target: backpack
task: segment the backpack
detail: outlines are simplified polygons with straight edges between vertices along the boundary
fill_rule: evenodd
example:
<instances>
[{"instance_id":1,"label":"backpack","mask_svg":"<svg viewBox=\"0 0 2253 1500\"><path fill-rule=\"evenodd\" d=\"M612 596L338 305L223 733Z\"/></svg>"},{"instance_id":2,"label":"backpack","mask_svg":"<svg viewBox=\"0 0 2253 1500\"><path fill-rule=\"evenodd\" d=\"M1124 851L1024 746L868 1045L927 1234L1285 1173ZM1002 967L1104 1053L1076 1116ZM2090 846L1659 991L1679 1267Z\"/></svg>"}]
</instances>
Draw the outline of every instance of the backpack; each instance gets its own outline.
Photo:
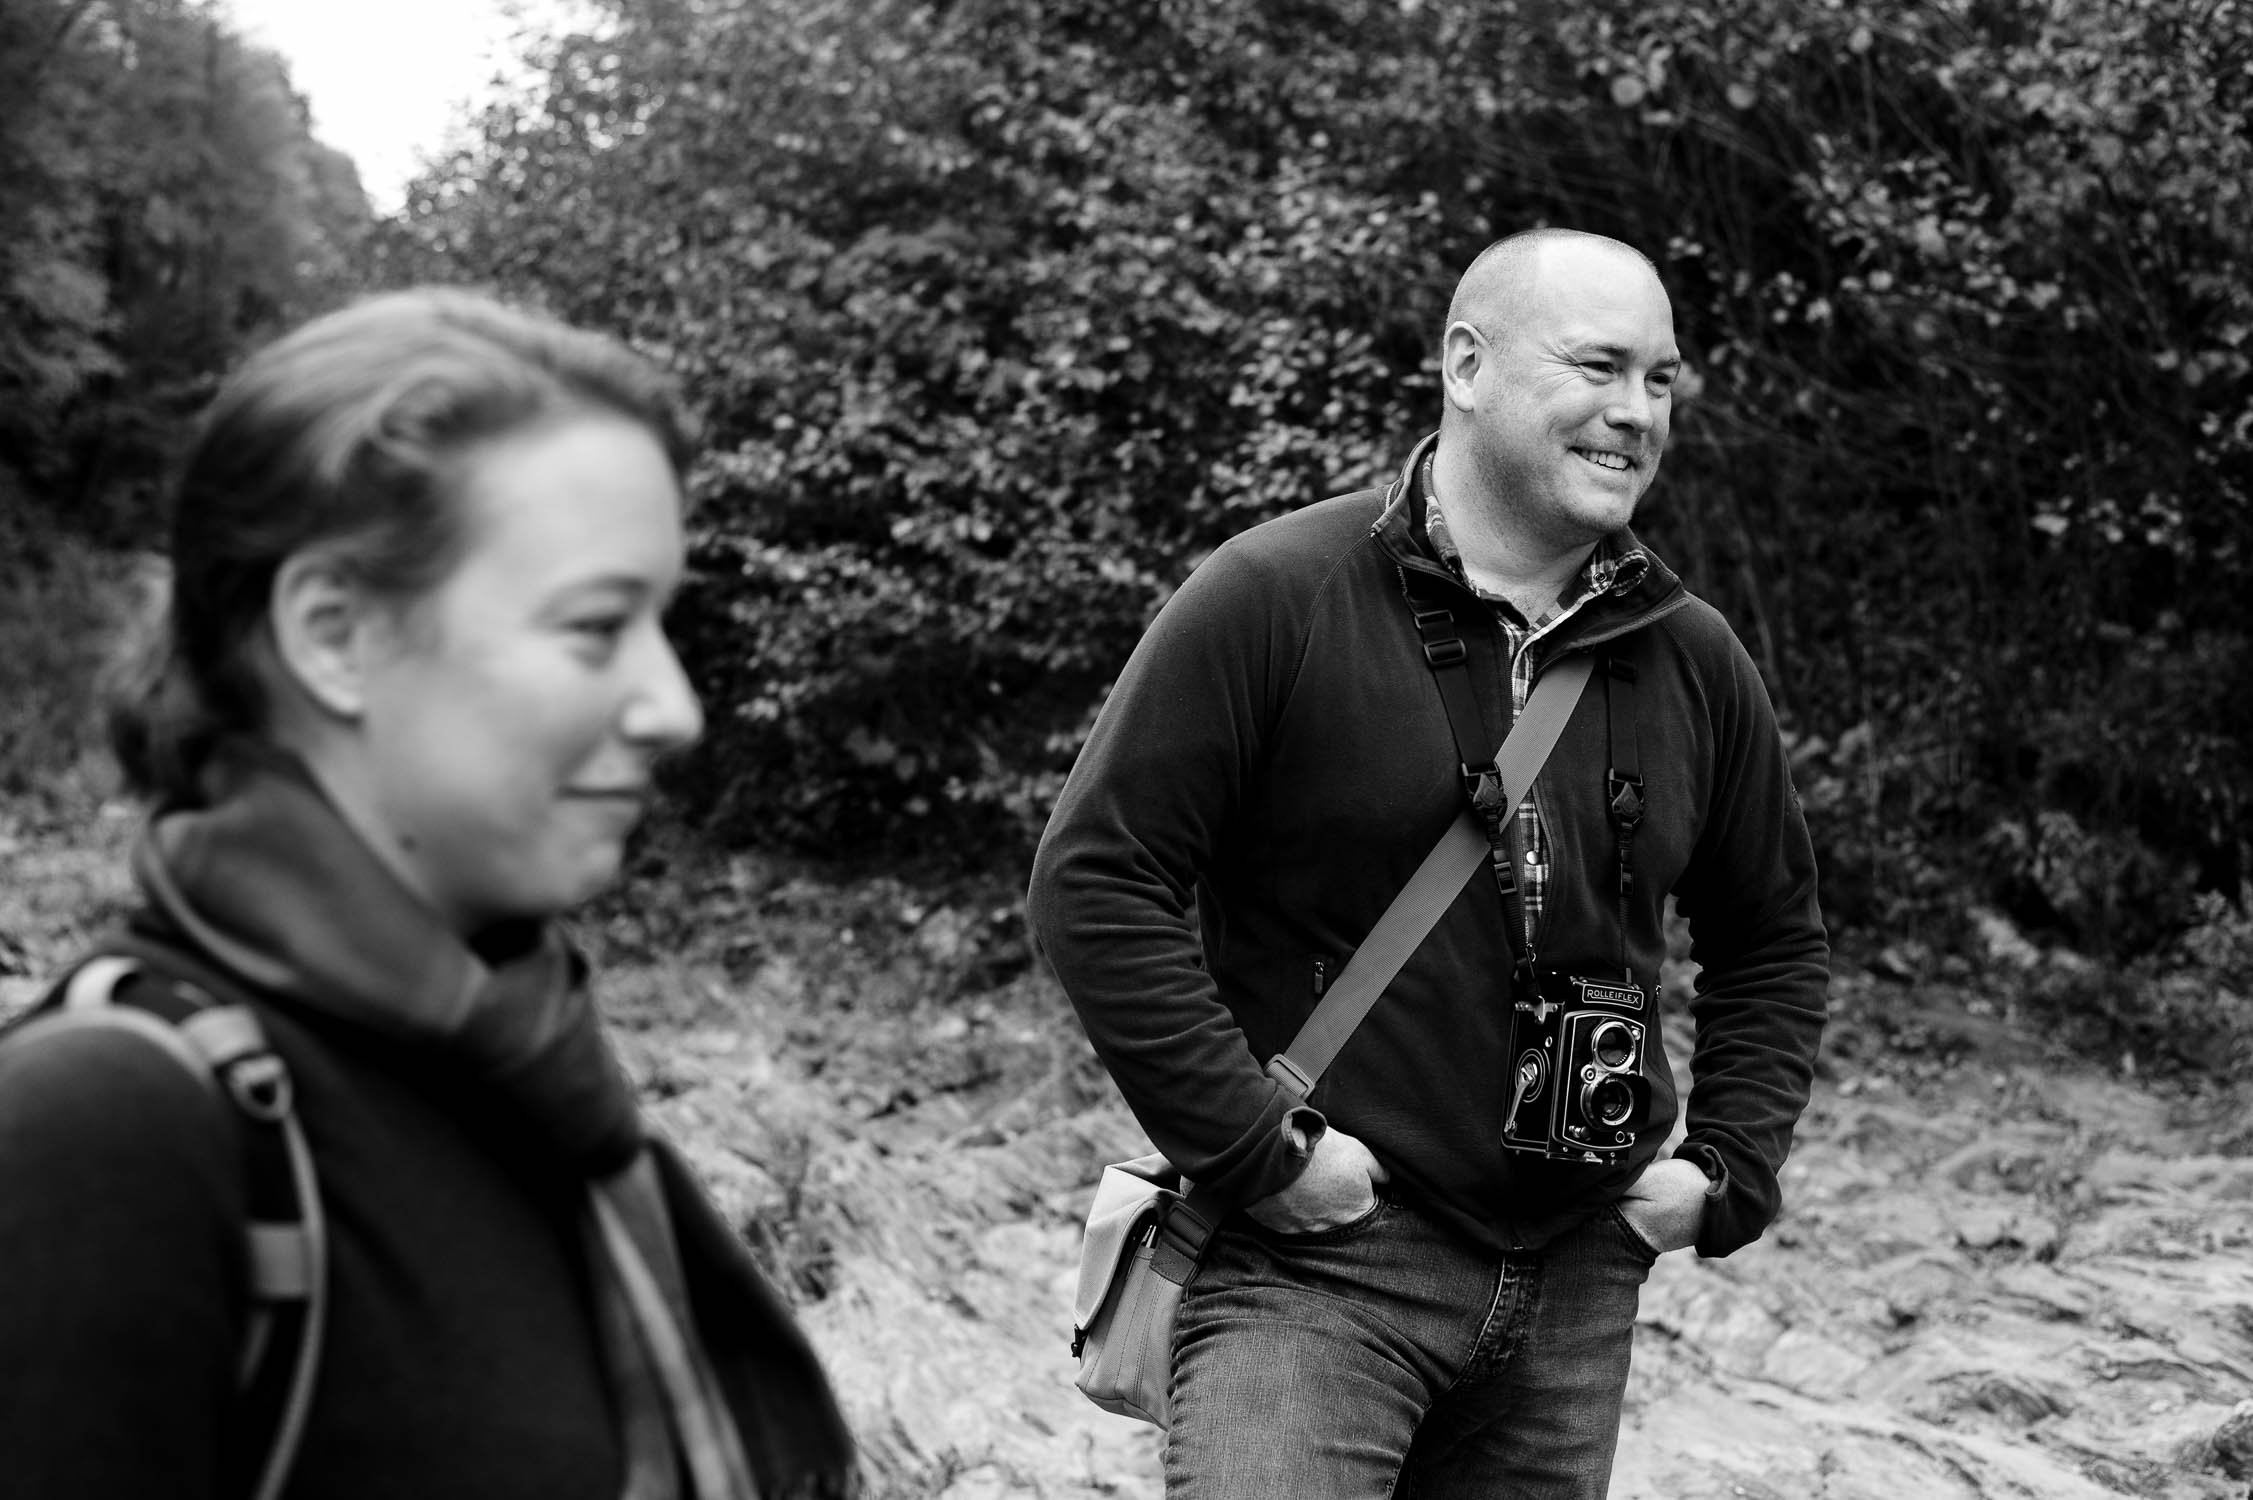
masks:
<instances>
[{"instance_id":1,"label":"backpack","mask_svg":"<svg viewBox=\"0 0 2253 1500\"><path fill-rule=\"evenodd\" d=\"M313 1159L294 1105L290 1073L238 988L212 968L172 949L125 933L106 942L54 985L30 1011L0 1031L0 1043L19 1048L36 1044L39 1038L91 1027L129 1031L154 1044L231 1106L238 1125L245 1167L250 1315L236 1369L236 1419L241 1437L222 1493L276 1500L287 1481L303 1431L317 1377L326 1304L326 1235ZM262 1450L252 1438L267 1434Z\"/></svg>"}]
</instances>

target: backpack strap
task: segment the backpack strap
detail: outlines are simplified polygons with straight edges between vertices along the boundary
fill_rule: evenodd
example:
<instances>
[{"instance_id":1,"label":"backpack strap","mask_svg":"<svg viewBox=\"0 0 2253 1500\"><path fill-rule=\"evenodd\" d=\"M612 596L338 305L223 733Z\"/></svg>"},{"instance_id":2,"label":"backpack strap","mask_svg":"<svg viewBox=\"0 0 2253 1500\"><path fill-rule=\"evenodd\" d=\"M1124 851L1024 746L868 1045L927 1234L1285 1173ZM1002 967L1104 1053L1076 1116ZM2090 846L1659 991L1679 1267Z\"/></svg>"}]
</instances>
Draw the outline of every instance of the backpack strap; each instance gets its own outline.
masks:
<instances>
[{"instance_id":1,"label":"backpack strap","mask_svg":"<svg viewBox=\"0 0 2253 1500\"><path fill-rule=\"evenodd\" d=\"M290 1073L249 1004L236 996L222 1002L205 984L224 989L224 981L197 964L195 980L176 972L191 965L142 943L127 941L128 952L106 951L87 959L59 985L42 1008L10 1031L17 1041L92 1027L130 1032L158 1047L227 1104L242 1123L247 1213L245 1241L250 1313L237 1367L238 1415L244 1434L270 1433L262 1451L241 1443L231 1464L224 1493L276 1500L286 1483L303 1433L318 1371L326 1306L326 1234L312 1155L294 1107Z\"/></svg>"}]
</instances>

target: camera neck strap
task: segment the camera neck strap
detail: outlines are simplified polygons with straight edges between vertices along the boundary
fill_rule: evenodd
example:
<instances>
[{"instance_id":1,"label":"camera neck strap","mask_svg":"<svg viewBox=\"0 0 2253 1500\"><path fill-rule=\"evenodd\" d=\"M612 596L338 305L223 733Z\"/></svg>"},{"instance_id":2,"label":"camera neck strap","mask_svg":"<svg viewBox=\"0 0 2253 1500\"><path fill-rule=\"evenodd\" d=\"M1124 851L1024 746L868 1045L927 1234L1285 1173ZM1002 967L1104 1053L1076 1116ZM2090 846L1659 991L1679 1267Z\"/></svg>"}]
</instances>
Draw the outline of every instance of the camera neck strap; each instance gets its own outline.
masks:
<instances>
[{"instance_id":1,"label":"camera neck strap","mask_svg":"<svg viewBox=\"0 0 2253 1500\"><path fill-rule=\"evenodd\" d=\"M1506 796L1491 762L1482 762L1483 746L1492 742L1486 716L1475 690L1472 663L1476 652L1490 649L1491 631L1459 628L1454 609L1460 598L1431 577L1404 567L1398 571L1426 663L1431 668L1457 748L1465 794L1488 839L1490 865L1504 909L1505 931L1516 959L1517 981L1530 985L1534 960L1522 886L1524 850L1515 815L1520 799ZM1632 858L1633 839L1646 811L1636 723L1637 668L1616 651L1605 651L1599 663L1605 690L1608 760L1605 798L1613 824L1622 970L1629 971L1625 949L1628 912L1637 884Z\"/></svg>"},{"instance_id":2,"label":"camera neck strap","mask_svg":"<svg viewBox=\"0 0 2253 1500\"><path fill-rule=\"evenodd\" d=\"M1629 908L1638 886L1632 859L1633 838L1645 814L1646 806L1636 727L1636 668L1616 652L1607 653L1604 662L1610 764L1607 773L1607 799L1615 836L1622 970L1633 978L1626 952Z\"/></svg>"},{"instance_id":3,"label":"camera neck strap","mask_svg":"<svg viewBox=\"0 0 2253 1500\"><path fill-rule=\"evenodd\" d=\"M1491 649L1492 626L1465 630L1455 616L1461 595L1427 575L1402 566L1398 574L1426 663L1432 673L1457 750L1459 777L1472 812L1487 839L1490 869L1503 905L1505 935L1514 954L1520 979L1530 977L1530 934L1520 882L1518 847L1511 834L1517 799L1506 797L1486 748L1495 742L1475 687L1473 656ZM1507 681L1508 663L1503 663L1498 674Z\"/></svg>"},{"instance_id":4,"label":"camera neck strap","mask_svg":"<svg viewBox=\"0 0 2253 1500\"><path fill-rule=\"evenodd\" d=\"M1384 991L1477 869L1494 858L1483 820L1467 805L1455 818L1339 974L1290 1045L1267 1062L1266 1072L1294 1096L1304 1099ZM1489 765L1502 807L1513 809L1533 785L1593 673L1590 658L1582 653L1552 663L1537 681L1525 707Z\"/></svg>"}]
</instances>

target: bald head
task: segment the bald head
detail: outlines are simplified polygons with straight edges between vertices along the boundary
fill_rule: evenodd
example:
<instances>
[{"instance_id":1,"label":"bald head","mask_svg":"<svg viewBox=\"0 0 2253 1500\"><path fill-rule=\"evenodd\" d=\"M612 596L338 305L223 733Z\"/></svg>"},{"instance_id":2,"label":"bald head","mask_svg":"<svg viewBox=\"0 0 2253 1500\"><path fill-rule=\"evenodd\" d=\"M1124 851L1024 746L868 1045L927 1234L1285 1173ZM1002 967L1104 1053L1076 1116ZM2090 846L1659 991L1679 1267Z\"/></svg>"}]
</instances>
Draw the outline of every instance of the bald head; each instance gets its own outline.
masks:
<instances>
[{"instance_id":1,"label":"bald head","mask_svg":"<svg viewBox=\"0 0 2253 1500\"><path fill-rule=\"evenodd\" d=\"M1525 322L1531 302L1540 291L1545 270L1566 262L1578 268L1609 262L1624 270L1636 264L1655 281L1657 268L1640 251L1620 241L1584 231L1547 227L1518 232L1491 244L1467 268L1455 289L1447 314L1447 324L1466 323L1490 336L1504 334Z\"/></svg>"},{"instance_id":2,"label":"bald head","mask_svg":"<svg viewBox=\"0 0 2253 1500\"><path fill-rule=\"evenodd\" d=\"M1432 475L1436 493L1457 537L1483 527L1490 547L1482 563L1501 578L1506 559L1536 557L1567 570L1594 542L1628 523L1641 496L1655 477L1670 433L1673 386L1681 365L1669 297L1648 258L1614 239L1571 230L1538 230L1504 239L1480 255L1460 280L1440 349L1441 419Z\"/></svg>"}]
</instances>

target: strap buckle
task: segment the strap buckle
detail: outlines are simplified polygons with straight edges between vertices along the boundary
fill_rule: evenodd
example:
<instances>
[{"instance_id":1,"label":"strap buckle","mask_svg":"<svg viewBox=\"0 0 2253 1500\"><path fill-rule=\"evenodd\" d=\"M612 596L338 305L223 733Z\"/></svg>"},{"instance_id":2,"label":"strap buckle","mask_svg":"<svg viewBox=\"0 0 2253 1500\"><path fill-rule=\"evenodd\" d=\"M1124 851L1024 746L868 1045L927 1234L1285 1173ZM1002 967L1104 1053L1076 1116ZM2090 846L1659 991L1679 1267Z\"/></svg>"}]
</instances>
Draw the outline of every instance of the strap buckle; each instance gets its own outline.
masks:
<instances>
[{"instance_id":1,"label":"strap buckle","mask_svg":"<svg viewBox=\"0 0 2253 1500\"><path fill-rule=\"evenodd\" d=\"M1428 639L1422 643L1422 651L1429 665L1434 669L1443 669L1459 665L1467 660L1468 652L1462 639L1450 636L1434 640Z\"/></svg>"},{"instance_id":2,"label":"strap buckle","mask_svg":"<svg viewBox=\"0 0 2253 1500\"><path fill-rule=\"evenodd\" d=\"M1508 812L1504 798L1505 790L1497 767L1489 763L1476 766L1465 764L1459 768L1466 791L1473 808L1490 823Z\"/></svg>"},{"instance_id":3,"label":"strap buckle","mask_svg":"<svg viewBox=\"0 0 2253 1500\"><path fill-rule=\"evenodd\" d=\"M1285 1053L1278 1052L1266 1063L1265 1074L1298 1099L1303 1100L1312 1092L1315 1080Z\"/></svg>"},{"instance_id":4,"label":"strap buckle","mask_svg":"<svg viewBox=\"0 0 2253 1500\"><path fill-rule=\"evenodd\" d=\"M1610 794L1610 810L1616 826L1620 895L1631 898L1636 893L1636 880L1632 865L1632 845L1635 832L1645 813L1641 776L1612 769L1608 774L1607 783Z\"/></svg>"},{"instance_id":5,"label":"strap buckle","mask_svg":"<svg viewBox=\"0 0 2253 1500\"><path fill-rule=\"evenodd\" d=\"M1194 1263L1211 1232L1211 1224L1184 1200L1169 1203L1165 1211L1152 1224L1148 1242L1154 1250L1167 1245Z\"/></svg>"},{"instance_id":6,"label":"strap buckle","mask_svg":"<svg viewBox=\"0 0 2253 1500\"><path fill-rule=\"evenodd\" d=\"M229 1090L244 1113L265 1123L276 1123L288 1116L293 1104L290 1075L283 1061L276 1054L265 1052L240 1059L226 1066L222 1075Z\"/></svg>"},{"instance_id":7,"label":"strap buckle","mask_svg":"<svg viewBox=\"0 0 2253 1500\"><path fill-rule=\"evenodd\" d=\"M1622 825L1624 834L1631 834L1644 815L1643 780L1640 775L1619 772L1615 769L1608 773L1607 782L1610 810L1613 817Z\"/></svg>"}]
</instances>

